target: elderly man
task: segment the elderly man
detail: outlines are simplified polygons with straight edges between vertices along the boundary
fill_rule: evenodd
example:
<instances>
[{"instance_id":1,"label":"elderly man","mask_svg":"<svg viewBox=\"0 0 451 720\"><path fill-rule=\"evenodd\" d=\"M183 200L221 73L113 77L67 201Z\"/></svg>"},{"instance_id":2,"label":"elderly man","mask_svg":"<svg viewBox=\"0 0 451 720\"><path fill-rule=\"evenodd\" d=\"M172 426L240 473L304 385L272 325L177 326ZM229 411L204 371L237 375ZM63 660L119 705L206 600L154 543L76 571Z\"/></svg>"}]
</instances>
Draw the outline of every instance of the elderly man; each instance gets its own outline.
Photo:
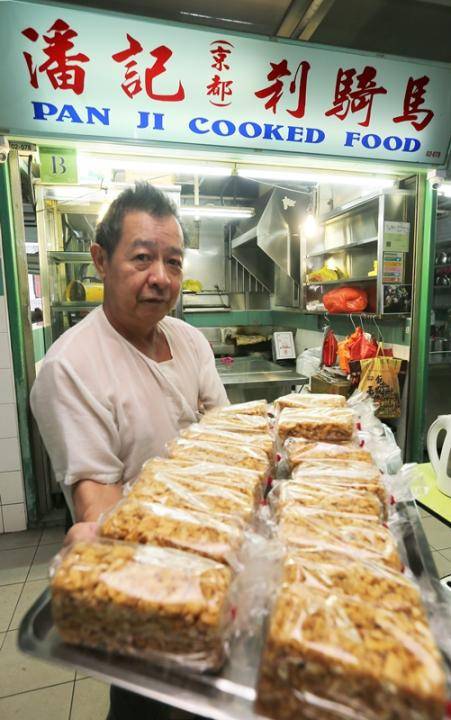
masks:
<instances>
[{"instance_id":1,"label":"elderly man","mask_svg":"<svg viewBox=\"0 0 451 720\"><path fill-rule=\"evenodd\" d=\"M136 478L145 459L162 453L166 442L176 436L180 429L198 419L200 407L207 409L228 403L226 393L217 373L211 348L200 332L182 321L168 316L180 293L182 280L183 236L174 206L164 194L147 183L138 183L135 188L125 190L111 205L96 230L96 240L91 249L93 261L104 284L104 303L54 343L46 356L31 394L31 405L58 481L61 485L75 523L67 535L70 540L92 537L98 516L121 498L123 483ZM165 707L113 688L110 718L116 720L126 717L167 718Z\"/></svg>"}]
</instances>

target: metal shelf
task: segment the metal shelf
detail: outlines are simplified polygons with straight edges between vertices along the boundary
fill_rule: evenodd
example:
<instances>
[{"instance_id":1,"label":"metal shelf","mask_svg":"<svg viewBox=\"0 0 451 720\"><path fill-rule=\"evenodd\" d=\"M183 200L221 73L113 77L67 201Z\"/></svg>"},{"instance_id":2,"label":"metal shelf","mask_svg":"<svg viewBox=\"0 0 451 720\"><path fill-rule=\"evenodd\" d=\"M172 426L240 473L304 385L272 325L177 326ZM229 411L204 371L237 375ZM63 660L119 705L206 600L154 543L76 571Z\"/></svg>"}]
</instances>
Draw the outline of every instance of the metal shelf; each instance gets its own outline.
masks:
<instances>
[{"instance_id":1,"label":"metal shelf","mask_svg":"<svg viewBox=\"0 0 451 720\"><path fill-rule=\"evenodd\" d=\"M305 256L308 259L314 257L318 257L323 256L329 254L346 251L346 250L360 247L377 242L378 238L377 236L360 241L353 242L330 248L321 250L310 253Z\"/></svg>"},{"instance_id":2,"label":"metal shelf","mask_svg":"<svg viewBox=\"0 0 451 720\"><path fill-rule=\"evenodd\" d=\"M81 263L92 262L92 258L90 252L59 251L48 251L47 255L49 260L58 263Z\"/></svg>"},{"instance_id":3,"label":"metal shelf","mask_svg":"<svg viewBox=\"0 0 451 720\"><path fill-rule=\"evenodd\" d=\"M345 278L334 280L322 281L314 281L304 284L305 288L306 287L329 285L345 284L350 283L360 283L370 281L376 281L378 276L361 276L363 277L351 278Z\"/></svg>"},{"instance_id":4,"label":"metal shelf","mask_svg":"<svg viewBox=\"0 0 451 720\"><path fill-rule=\"evenodd\" d=\"M85 310L90 310L102 304L98 302L78 301L76 302L56 303L51 305L51 310L54 312L77 312Z\"/></svg>"}]
</instances>

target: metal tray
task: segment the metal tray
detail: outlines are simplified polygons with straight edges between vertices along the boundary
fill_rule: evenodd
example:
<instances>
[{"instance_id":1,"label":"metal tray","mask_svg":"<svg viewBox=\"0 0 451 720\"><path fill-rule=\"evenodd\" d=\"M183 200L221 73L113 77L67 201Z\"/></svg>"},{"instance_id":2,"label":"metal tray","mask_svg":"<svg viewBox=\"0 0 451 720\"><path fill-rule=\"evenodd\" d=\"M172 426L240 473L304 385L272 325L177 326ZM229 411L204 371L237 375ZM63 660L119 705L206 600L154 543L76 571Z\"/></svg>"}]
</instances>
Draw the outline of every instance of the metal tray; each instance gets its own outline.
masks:
<instances>
[{"instance_id":1,"label":"metal tray","mask_svg":"<svg viewBox=\"0 0 451 720\"><path fill-rule=\"evenodd\" d=\"M199 675L152 665L145 661L97 652L65 644L59 637L52 622L50 607L50 591L46 590L37 600L22 620L19 631L19 646L22 651L40 659L74 667L96 677L105 682L116 685L170 705L215 720L256 720L261 717L254 710L255 689L262 638L243 638L233 644L229 660L220 675ZM416 507L412 501L397 504L397 510L403 521L400 545L399 549L404 560L409 566L425 596L434 593L438 602L443 603L448 600L438 578L432 556L421 525ZM445 657L449 677L450 659Z\"/></svg>"}]
</instances>

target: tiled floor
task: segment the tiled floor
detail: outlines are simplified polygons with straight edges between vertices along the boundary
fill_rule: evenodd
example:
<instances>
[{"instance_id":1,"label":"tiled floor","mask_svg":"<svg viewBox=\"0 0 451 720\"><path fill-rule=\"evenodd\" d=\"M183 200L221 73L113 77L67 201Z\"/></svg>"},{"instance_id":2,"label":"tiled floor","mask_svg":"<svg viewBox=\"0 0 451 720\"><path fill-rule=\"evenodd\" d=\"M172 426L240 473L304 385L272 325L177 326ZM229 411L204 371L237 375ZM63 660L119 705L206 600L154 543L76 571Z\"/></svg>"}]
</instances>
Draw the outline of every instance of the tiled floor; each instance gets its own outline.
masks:
<instances>
[{"instance_id":1,"label":"tiled floor","mask_svg":"<svg viewBox=\"0 0 451 720\"><path fill-rule=\"evenodd\" d=\"M105 720L109 708L108 686L75 671L36 660L21 653L17 648L17 631L22 617L48 584L48 563L61 546L63 535L62 528L49 528L42 530L0 535L0 719L5 720Z\"/></svg>"},{"instance_id":2,"label":"tiled floor","mask_svg":"<svg viewBox=\"0 0 451 720\"><path fill-rule=\"evenodd\" d=\"M16 644L17 630L21 619L26 611L47 585L48 564L61 545L63 534L61 527L42 530L0 535L0 718L7 720L105 720L108 708L108 687L100 682L70 670L30 658L19 651ZM451 529L420 508L424 528L440 577L451 573Z\"/></svg>"}]
</instances>

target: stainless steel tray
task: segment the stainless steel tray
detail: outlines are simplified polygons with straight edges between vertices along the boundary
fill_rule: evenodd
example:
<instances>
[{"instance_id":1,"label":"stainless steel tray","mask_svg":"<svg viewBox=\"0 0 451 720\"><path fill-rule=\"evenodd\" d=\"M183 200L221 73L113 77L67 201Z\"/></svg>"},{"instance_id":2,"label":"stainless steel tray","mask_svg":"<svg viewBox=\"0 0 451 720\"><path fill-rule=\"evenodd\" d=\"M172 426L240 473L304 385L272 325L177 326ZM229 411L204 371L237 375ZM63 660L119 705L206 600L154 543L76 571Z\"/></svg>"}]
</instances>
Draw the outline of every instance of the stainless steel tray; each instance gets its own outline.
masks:
<instances>
[{"instance_id":1,"label":"stainless steel tray","mask_svg":"<svg viewBox=\"0 0 451 720\"><path fill-rule=\"evenodd\" d=\"M215 720L257 720L260 716L254 710L255 689L262 638L242 638L233 644L230 658L220 675L202 675L158 667L141 660L109 655L68 645L62 642L53 625L50 609L50 593L47 589L33 605L22 621L19 631L19 646L22 651L40 659L75 667L106 682L119 686L181 709ZM414 502L398 503L397 510L402 519L400 549L404 561L408 564L424 594L431 598L431 591L441 604L448 601L439 580L428 544L424 535ZM446 666L450 667L449 659L445 657Z\"/></svg>"}]
</instances>

